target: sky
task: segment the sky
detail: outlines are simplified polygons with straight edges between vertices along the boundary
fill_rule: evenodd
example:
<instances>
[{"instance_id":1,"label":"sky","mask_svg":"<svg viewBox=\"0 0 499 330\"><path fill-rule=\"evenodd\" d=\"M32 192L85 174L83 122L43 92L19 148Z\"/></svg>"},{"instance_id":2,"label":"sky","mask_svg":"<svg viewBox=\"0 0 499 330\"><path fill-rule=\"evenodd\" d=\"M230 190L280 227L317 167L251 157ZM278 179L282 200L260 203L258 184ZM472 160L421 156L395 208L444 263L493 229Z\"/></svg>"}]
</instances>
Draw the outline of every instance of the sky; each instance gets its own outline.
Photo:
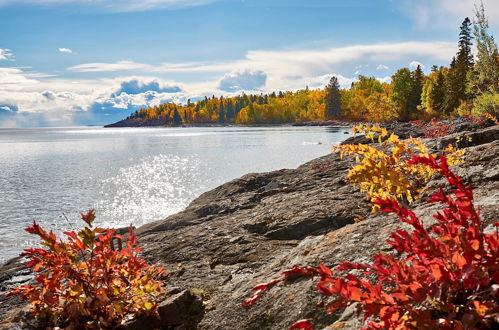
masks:
<instances>
[{"instance_id":1,"label":"sky","mask_svg":"<svg viewBox=\"0 0 499 330\"><path fill-rule=\"evenodd\" d=\"M262 93L324 87L333 75L337 76L341 85L347 87L361 74L387 81L399 67L415 68L419 63L427 73L432 65L448 65L457 48L459 26L465 17L473 17L474 0L180 0L0 0L0 127L16 127L102 125L123 119L135 110L168 102L184 103L205 96L229 96L245 93ZM499 0L483 0L493 35L499 28Z\"/></svg>"}]
</instances>

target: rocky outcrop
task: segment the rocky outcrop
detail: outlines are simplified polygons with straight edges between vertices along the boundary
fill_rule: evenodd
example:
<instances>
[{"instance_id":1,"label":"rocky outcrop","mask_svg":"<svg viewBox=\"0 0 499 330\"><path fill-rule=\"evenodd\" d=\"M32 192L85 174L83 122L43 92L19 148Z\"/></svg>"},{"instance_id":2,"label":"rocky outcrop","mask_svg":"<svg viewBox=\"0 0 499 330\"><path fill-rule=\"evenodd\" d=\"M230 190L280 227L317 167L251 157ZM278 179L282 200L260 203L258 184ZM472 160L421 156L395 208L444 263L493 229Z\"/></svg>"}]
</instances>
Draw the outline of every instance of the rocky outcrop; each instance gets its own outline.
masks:
<instances>
[{"instance_id":1,"label":"rocky outcrop","mask_svg":"<svg viewBox=\"0 0 499 330\"><path fill-rule=\"evenodd\" d=\"M382 214L372 215L366 199L347 182L346 173L352 162L333 153L307 163L295 169L286 169L267 173L249 174L220 186L201 195L183 211L165 219L139 227L136 231L146 259L164 265L169 272L170 284L203 297L206 311L198 327L202 329L285 329L298 319L317 316L319 295L314 289L315 281L302 279L274 289L249 310L244 310L240 304L251 292L252 286L276 277L281 271L294 265L317 265L320 260L332 267L342 261L367 262L374 253L389 250L386 239L401 224L393 217ZM499 209L499 142L497 138L499 125L472 133L475 144L467 150L465 163L455 168L458 174L475 186L475 202L480 205L485 228L498 219ZM318 328L324 328L336 322L333 328L358 328L360 324L353 309L348 309L340 313L317 319ZM421 203L414 205L415 212L429 222L438 206ZM436 186L444 184L437 179L429 184ZM363 221L355 223L355 217L364 217ZM429 141L436 150L437 141Z\"/></svg>"},{"instance_id":2,"label":"rocky outcrop","mask_svg":"<svg viewBox=\"0 0 499 330\"><path fill-rule=\"evenodd\" d=\"M298 319L316 316L318 295L313 289L315 282L302 280L273 291L249 311L242 309L241 302L250 294L252 286L273 278L283 270L294 265L317 265L319 260L333 266L341 261L366 262L374 252L388 251L386 240L389 234L401 224L394 218L383 214L371 215L369 203L346 182L346 171L352 165L349 160L340 160L337 154L331 154L303 165L296 169L248 175L225 184L199 197L184 211L159 222L149 224L138 229L141 244L145 249L145 255L166 265L171 272L170 280L177 285L194 288L205 292L207 312L200 324L201 329L285 329ZM497 219L499 194L499 142L495 141L469 148L465 162L456 169L457 173L475 185L476 203L481 205L485 226ZM358 328L358 321L351 309L327 319L319 319L318 325L326 327L338 318L344 328ZM474 141L488 141L499 132L499 126L475 132ZM436 207L417 203L415 211L424 218L430 219ZM354 223L354 217L367 217L363 222ZM440 180L434 180L431 185L441 185Z\"/></svg>"}]
</instances>

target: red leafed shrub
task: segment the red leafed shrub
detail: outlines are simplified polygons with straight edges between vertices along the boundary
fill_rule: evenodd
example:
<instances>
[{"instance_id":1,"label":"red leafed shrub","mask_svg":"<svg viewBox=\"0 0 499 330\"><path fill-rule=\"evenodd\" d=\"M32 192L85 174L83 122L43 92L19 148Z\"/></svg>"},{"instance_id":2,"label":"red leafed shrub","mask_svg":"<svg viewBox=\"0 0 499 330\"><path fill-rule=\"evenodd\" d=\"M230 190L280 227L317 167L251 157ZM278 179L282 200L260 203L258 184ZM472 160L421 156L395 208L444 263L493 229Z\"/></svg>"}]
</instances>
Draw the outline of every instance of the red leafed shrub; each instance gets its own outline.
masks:
<instances>
[{"instance_id":1,"label":"red leafed shrub","mask_svg":"<svg viewBox=\"0 0 499 330\"><path fill-rule=\"evenodd\" d=\"M36 272L35 279L37 283L24 285L11 290L7 295L19 295L25 299L29 299L33 309L34 316L45 323L47 327L58 326L74 329L88 329L111 328L119 326L127 316L151 315L156 313L157 307L156 299L164 292L163 283L155 279L165 274L161 267L150 266L137 255L142 250L136 246L136 237L131 226L123 249L117 250L111 242L115 239L125 240L122 236L115 233L115 229L91 228L96 215L92 209L85 214L81 214L81 218L88 225L77 234L73 231L63 233L68 237L66 242L58 240L53 232L48 233L35 222L26 231L40 237L44 248L26 249L24 255L30 259L27 266Z\"/></svg>"},{"instance_id":2,"label":"red leafed shrub","mask_svg":"<svg viewBox=\"0 0 499 330\"><path fill-rule=\"evenodd\" d=\"M410 123L418 127L422 130L424 134L424 138L436 138L445 136L450 134L454 132L455 128L453 123L447 123L433 119L427 122L421 120L411 121Z\"/></svg>"},{"instance_id":3,"label":"red leafed shrub","mask_svg":"<svg viewBox=\"0 0 499 330\"><path fill-rule=\"evenodd\" d=\"M441 190L434 194L428 202L438 202L446 207L434 216L438 222L427 229L415 214L393 200L379 199L374 202L384 211L397 214L400 220L412 227L412 231L398 230L392 233L388 242L402 257L397 258L392 254L375 254L373 264L354 264L345 262L336 267L336 271L346 271L357 270L361 275L348 274L344 276L335 275L330 268L322 264L318 268L296 266L285 271L281 277L255 287L253 295L244 301L243 306L249 308L264 292L282 281L294 276L321 277L315 289L328 298L326 311L330 313L354 303L358 303L359 312L362 311L368 329L487 329L499 326L499 231L488 234L484 233L478 210L474 207L472 188L464 185L461 179L449 169L445 156L438 161L432 157L413 156L410 162L429 166L439 171L453 188L450 195ZM313 320L301 320L294 324L293 328L313 329Z\"/></svg>"},{"instance_id":4,"label":"red leafed shrub","mask_svg":"<svg viewBox=\"0 0 499 330\"><path fill-rule=\"evenodd\" d=\"M463 115L464 118L469 121L472 126L475 127L483 127L487 121L487 117L484 115L478 115L474 114L472 115Z\"/></svg>"}]
</instances>

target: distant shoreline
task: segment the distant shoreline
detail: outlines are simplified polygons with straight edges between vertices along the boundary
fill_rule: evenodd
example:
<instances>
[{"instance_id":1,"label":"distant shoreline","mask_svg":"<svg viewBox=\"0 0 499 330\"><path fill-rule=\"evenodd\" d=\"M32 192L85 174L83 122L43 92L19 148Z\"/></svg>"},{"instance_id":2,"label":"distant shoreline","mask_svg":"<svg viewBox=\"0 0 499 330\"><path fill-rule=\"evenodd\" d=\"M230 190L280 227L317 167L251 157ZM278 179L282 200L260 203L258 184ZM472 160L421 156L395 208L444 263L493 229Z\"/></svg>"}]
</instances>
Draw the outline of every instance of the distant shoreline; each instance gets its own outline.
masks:
<instances>
[{"instance_id":1,"label":"distant shoreline","mask_svg":"<svg viewBox=\"0 0 499 330\"><path fill-rule=\"evenodd\" d=\"M327 121L314 121L302 122L280 123L272 123L250 124L243 124L221 123L197 123L191 124L169 125L155 125L148 122L143 122L141 123L124 120L112 124L104 125L103 128L111 128L134 127L150 127L155 128L162 127L166 128L179 127L292 127L326 127L330 126L341 127L349 127L355 125L356 123L344 121L335 121L331 120Z\"/></svg>"}]
</instances>

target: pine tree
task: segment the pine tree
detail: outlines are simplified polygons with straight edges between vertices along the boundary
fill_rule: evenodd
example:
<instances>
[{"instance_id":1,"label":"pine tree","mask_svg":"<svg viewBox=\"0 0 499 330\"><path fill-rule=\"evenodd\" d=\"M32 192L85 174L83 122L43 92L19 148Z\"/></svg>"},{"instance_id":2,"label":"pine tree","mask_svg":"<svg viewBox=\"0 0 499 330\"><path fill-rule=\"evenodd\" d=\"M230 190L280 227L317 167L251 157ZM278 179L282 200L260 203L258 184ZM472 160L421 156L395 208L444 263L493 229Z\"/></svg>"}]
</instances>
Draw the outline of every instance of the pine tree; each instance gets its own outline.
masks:
<instances>
[{"instance_id":1,"label":"pine tree","mask_svg":"<svg viewBox=\"0 0 499 330\"><path fill-rule=\"evenodd\" d=\"M460 28L458 51L456 55L453 59L450 66L450 70L446 78L446 90L447 88L446 98L444 104L444 113L449 114L453 111L463 102L469 100L470 96L466 91L467 80L473 68L473 56L471 50L472 40L473 38L471 32L471 21L466 17Z\"/></svg>"},{"instance_id":2,"label":"pine tree","mask_svg":"<svg viewBox=\"0 0 499 330\"><path fill-rule=\"evenodd\" d=\"M174 107L173 116L172 121L174 125L179 125L182 121L181 117L177 109L177 107Z\"/></svg>"},{"instance_id":3,"label":"pine tree","mask_svg":"<svg viewBox=\"0 0 499 330\"><path fill-rule=\"evenodd\" d=\"M457 55L457 65L463 67L467 70L469 70L473 67L474 63L473 55L471 49L473 36L471 32L471 21L467 16L460 27L459 42L459 49Z\"/></svg>"},{"instance_id":4,"label":"pine tree","mask_svg":"<svg viewBox=\"0 0 499 330\"><path fill-rule=\"evenodd\" d=\"M219 110L219 114L218 119L219 123L224 123L226 120L226 112L224 108L223 102L221 100Z\"/></svg>"},{"instance_id":5,"label":"pine tree","mask_svg":"<svg viewBox=\"0 0 499 330\"><path fill-rule=\"evenodd\" d=\"M456 95L459 101L458 103L469 99L469 96L466 92L467 79L470 73L473 69L474 63L473 55L471 49L472 41L473 37L471 33L471 21L466 17L461 26L459 41L459 48L456 59L456 68L455 72L456 86Z\"/></svg>"},{"instance_id":6,"label":"pine tree","mask_svg":"<svg viewBox=\"0 0 499 330\"><path fill-rule=\"evenodd\" d=\"M326 118L332 118L339 117L341 112L340 95L340 86L337 77L333 76L330 80L329 84L326 87Z\"/></svg>"},{"instance_id":7,"label":"pine tree","mask_svg":"<svg viewBox=\"0 0 499 330\"><path fill-rule=\"evenodd\" d=\"M432 108L439 113L444 113L444 109L445 91L445 77L442 71L443 70L439 70L436 81L431 92L431 98Z\"/></svg>"},{"instance_id":8,"label":"pine tree","mask_svg":"<svg viewBox=\"0 0 499 330\"><path fill-rule=\"evenodd\" d=\"M411 71L407 68L400 68L392 77L393 90L392 99L398 104L400 111L400 119L405 120L411 120L411 113L409 110L409 99L413 89L412 76Z\"/></svg>"},{"instance_id":9,"label":"pine tree","mask_svg":"<svg viewBox=\"0 0 499 330\"><path fill-rule=\"evenodd\" d=\"M423 88L424 74L419 64L416 69L411 73L412 81L412 88L409 97L407 106L409 114L416 113L417 107L421 105L421 96Z\"/></svg>"}]
</instances>

